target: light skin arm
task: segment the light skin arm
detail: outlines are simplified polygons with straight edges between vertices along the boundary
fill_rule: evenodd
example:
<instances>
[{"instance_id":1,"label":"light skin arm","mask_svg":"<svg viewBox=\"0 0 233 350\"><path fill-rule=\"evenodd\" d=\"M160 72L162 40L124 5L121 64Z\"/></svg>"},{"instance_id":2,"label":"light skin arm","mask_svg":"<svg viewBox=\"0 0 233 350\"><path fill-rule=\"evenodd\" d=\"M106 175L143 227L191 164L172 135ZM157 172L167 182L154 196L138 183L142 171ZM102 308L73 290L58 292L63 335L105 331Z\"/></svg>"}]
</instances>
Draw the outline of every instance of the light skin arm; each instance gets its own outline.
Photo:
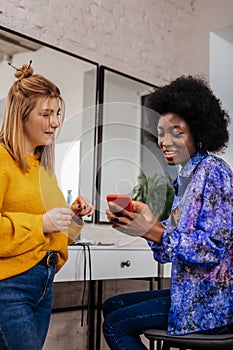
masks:
<instances>
[{"instance_id":1,"label":"light skin arm","mask_svg":"<svg viewBox=\"0 0 233 350\"><path fill-rule=\"evenodd\" d=\"M43 232L46 233L53 233L66 231L71 222L72 218L73 212L71 209L67 208L54 208L46 212L42 217L42 222Z\"/></svg>"},{"instance_id":2,"label":"light skin arm","mask_svg":"<svg viewBox=\"0 0 233 350\"><path fill-rule=\"evenodd\" d=\"M86 215L90 216L93 215L94 211L94 208L87 199L81 196L78 196L75 201L72 203L71 208L73 212L77 217L81 218L81 217Z\"/></svg>"},{"instance_id":3,"label":"light skin arm","mask_svg":"<svg viewBox=\"0 0 233 350\"><path fill-rule=\"evenodd\" d=\"M66 231L73 220L78 223L81 218L86 215L92 215L94 210L90 203L83 197L79 196L74 202L71 206L71 208L54 208L45 213L42 218L43 232L46 233L53 233Z\"/></svg>"},{"instance_id":4,"label":"light skin arm","mask_svg":"<svg viewBox=\"0 0 233 350\"><path fill-rule=\"evenodd\" d=\"M141 202L137 201L133 201L133 213L121 208L112 202L109 202L109 208L106 212L108 220L112 225L112 227L121 232L133 236L140 236L145 239L152 241L156 243L160 243L163 235L164 229L163 225L159 222L157 220L147 205ZM121 211L121 216L116 218L116 215L111 212Z\"/></svg>"}]
</instances>

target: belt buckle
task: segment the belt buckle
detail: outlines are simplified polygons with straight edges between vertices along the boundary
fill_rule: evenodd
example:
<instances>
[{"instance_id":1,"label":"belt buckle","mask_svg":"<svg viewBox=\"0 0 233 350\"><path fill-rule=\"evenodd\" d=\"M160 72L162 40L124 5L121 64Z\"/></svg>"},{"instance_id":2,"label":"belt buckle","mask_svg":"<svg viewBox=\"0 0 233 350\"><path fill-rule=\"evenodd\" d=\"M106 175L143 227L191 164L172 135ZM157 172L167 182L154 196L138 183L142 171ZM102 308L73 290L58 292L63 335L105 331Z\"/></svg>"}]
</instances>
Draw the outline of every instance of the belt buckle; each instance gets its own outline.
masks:
<instances>
[{"instance_id":1,"label":"belt buckle","mask_svg":"<svg viewBox=\"0 0 233 350\"><path fill-rule=\"evenodd\" d=\"M47 262L47 267L52 268L50 267L55 267L58 263L60 258L60 254L57 252L49 252L48 256L47 257L46 264Z\"/></svg>"}]
</instances>

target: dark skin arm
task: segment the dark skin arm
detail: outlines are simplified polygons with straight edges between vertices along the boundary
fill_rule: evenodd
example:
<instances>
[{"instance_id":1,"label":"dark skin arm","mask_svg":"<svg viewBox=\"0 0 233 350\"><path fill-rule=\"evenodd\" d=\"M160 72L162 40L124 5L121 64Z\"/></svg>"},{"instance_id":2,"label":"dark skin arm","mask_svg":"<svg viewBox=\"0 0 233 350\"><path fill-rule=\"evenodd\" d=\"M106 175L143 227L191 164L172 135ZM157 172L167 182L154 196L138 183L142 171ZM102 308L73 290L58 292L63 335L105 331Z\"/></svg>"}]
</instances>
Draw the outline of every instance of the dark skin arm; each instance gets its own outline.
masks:
<instances>
[{"instance_id":1,"label":"dark skin arm","mask_svg":"<svg viewBox=\"0 0 233 350\"><path fill-rule=\"evenodd\" d=\"M163 235L164 229L163 225L159 222L157 220L147 205L139 201L132 201L133 207L133 213L121 208L112 202L109 202L109 208L106 212L108 220L112 225L112 227L121 232L133 236L140 236L145 239L158 243L160 243ZM119 211L121 212L121 216L117 217L113 212L117 212Z\"/></svg>"}]
</instances>

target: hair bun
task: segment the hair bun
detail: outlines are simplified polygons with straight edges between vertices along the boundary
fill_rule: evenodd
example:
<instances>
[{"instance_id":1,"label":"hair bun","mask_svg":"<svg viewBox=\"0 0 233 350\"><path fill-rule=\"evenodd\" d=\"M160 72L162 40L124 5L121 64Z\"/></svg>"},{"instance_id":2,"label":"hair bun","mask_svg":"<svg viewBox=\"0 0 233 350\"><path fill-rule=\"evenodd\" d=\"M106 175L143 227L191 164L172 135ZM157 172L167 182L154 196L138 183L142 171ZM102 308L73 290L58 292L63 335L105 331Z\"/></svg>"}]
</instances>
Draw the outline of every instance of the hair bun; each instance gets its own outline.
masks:
<instances>
[{"instance_id":1,"label":"hair bun","mask_svg":"<svg viewBox=\"0 0 233 350\"><path fill-rule=\"evenodd\" d=\"M30 77L31 76L32 76L34 71L32 67L31 66L31 60L29 66L28 64L24 64L21 68L17 68L15 73L14 76L19 80Z\"/></svg>"}]
</instances>

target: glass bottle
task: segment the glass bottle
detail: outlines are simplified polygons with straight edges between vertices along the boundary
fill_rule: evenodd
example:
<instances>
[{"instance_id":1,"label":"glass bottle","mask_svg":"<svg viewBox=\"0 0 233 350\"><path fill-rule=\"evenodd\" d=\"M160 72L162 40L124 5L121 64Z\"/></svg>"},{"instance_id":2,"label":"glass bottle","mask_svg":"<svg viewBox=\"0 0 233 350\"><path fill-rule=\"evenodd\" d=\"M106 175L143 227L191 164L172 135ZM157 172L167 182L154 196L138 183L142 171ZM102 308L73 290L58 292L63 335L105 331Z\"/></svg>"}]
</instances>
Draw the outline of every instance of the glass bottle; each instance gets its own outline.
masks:
<instances>
[{"instance_id":1,"label":"glass bottle","mask_svg":"<svg viewBox=\"0 0 233 350\"><path fill-rule=\"evenodd\" d=\"M72 190L68 190L67 193L67 197L66 201L67 207L70 207L72 203Z\"/></svg>"}]
</instances>

